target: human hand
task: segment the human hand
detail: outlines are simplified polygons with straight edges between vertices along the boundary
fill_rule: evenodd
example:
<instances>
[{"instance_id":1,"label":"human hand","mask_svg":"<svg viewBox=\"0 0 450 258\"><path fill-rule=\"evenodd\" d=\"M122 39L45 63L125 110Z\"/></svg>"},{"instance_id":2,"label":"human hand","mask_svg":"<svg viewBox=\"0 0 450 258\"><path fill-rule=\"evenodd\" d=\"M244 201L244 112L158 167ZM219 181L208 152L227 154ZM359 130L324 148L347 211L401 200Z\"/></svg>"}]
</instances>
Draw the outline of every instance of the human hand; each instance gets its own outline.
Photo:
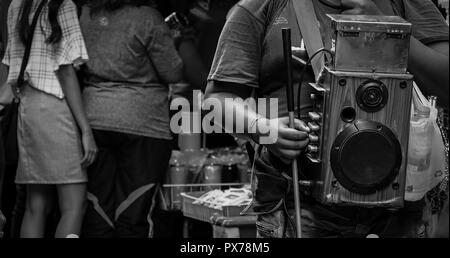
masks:
<instances>
[{"instance_id":1,"label":"human hand","mask_svg":"<svg viewBox=\"0 0 450 258\"><path fill-rule=\"evenodd\" d=\"M296 129L291 129L289 126L289 120L288 116L283 118L280 118L268 120L268 125L272 135L273 135L277 138L272 140L275 143L271 144L265 145L270 151L284 162L289 163L293 160L298 158L307 147L309 143L309 138L308 134L310 130L303 121L296 118L294 124ZM272 133L275 131L277 133Z\"/></svg>"},{"instance_id":2,"label":"human hand","mask_svg":"<svg viewBox=\"0 0 450 258\"><path fill-rule=\"evenodd\" d=\"M83 133L82 134L82 142L84 154L84 156L81 162L81 167L85 168L89 167L94 162L96 158L98 153L98 149L96 144L91 130L88 131Z\"/></svg>"},{"instance_id":3,"label":"human hand","mask_svg":"<svg viewBox=\"0 0 450 258\"><path fill-rule=\"evenodd\" d=\"M381 11L374 2L373 0L342 0L341 5L343 10L341 14L365 15L380 15L384 14Z\"/></svg>"},{"instance_id":4,"label":"human hand","mask_svg":"<svg viewBox=\"0 0 450 258\"><path fill-rule=\"evenodd\" d=\"M12 84L11 83L10 88L12 91L14 98L19 99L20 99L20 90L18 85L16 84Z\"/></svg>"}]
</instances>

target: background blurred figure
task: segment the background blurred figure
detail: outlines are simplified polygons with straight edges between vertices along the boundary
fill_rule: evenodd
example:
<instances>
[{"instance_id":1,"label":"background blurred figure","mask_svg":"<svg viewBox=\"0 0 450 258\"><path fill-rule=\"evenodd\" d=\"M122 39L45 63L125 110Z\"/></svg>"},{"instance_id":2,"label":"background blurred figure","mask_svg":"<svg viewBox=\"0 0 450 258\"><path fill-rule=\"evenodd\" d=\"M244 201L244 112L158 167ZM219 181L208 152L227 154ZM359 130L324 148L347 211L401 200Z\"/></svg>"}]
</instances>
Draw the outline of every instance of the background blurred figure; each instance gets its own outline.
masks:
<instances>
[{"instance_id":1,"label":"background blurred figure","mask_svg":"<svg viewBox=\"0 0 450 258\"><path fill-rule=\"evenodd\" d=\"M193 105L193 90L199 90L204 91L206 86L206 81L214 55L219 37L225 21L227 12L239 0L214 0L210 1L202 0L156 0L157 7L164 17L173 16L176 11L178 17L184 24L172 26L172 22L169 22L172 34L176 43L178 52L184 63L184 74L182 83L171 85L172 94L172 98L182 97L188 99ZM168 238L181 237L184 219L181 212L170 212L162 210L156 210L155 217L159 222L156 226L155 231L156 236ZM210 134L206 136L206 147L210 148L231 147L236 145L234 138L226 134ZM189 234L193 237L207 237L212 235L211 226L207 223L203 223L189 220ZM177 147L179 142L183 145L183 137L179 140L178 135L174 135L173 145ZM171 111L172 115L177 111ZM196 139L200 140L200 136Z\"/></svg>"},{"instance_id":2,"label":"background blurred figure","mask_svg":"<svg viewBox=\"0 0 450 258\"><path fill-rule=\"evenodd\" d=\"M13 175L9 177L6 177L6 170L4 160L4 154L2 139L2 133L0 129L0 209L10 218L14 204L14 200L15 186L13 178ZM7 28L7 18L8 8L12 0L2 0L0 3L0 60L2 60L6 49L8 33ZM6 82L7 76L7 68L4 64L0 62L0 111L3 107L3 105L7 104L8 100L5 97L4 83ZM10 192L14 194L8 198L4 198L4 192ZM8 222L8 226L4 225L3 231L9 232L9 219Z\"/></svg>"},{"instance_id":3,"label":"background blurred figure","mask_svg":"<svg viewBox=\"0 0 450 258\"><path fill-rule=\"evenodd\" d=\"M88 198L90 202L85 220L84 237L151 237L153 233L153 221L151 217L155 204L155 194L166 172L171 153L171 131L169 127L169 84L181 81L183 74L183 63L176 50L169 29L160 13L149 5L149 1L138 0L132 1L92 0L82 9L81 24L90 57L83 73L84 81L84 98L89 120L100 148L99 160L90 168L89 177Z\"/></svg>"},{"instance_id":4,"label":"background blurred figure","mask_svg":"<svg viewBox=\"0 0 450 258\"><path fill-rule=\"evenodd\" d=\"M172 34L180 35L174 39L176 43L179 54L185 65L183 83L180 83L172 85L172 98L181 97L188 99L193 106L193 91L198 90L205 91L207 78L212 63L220 34L226 19L226 16L231 7L239 1L235 0L172 0L168 1L160 0L155 1L158 8L166 18L175 12L180 16L188 23L172 30ZM234 138L226 134L206 134L206 148L232 147L237 145ZM174 141L174 145L178 146L177 134ZM171 112L176 114L176 111Z\"/></svg>"}]
</instances>

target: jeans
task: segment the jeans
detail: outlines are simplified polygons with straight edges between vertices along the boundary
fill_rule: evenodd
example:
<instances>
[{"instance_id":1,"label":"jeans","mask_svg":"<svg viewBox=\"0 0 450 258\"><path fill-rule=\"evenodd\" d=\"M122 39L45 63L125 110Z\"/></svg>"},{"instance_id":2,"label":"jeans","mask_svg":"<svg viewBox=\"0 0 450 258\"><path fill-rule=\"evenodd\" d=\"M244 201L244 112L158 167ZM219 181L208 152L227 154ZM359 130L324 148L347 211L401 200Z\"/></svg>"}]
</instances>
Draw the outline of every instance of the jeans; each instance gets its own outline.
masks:
<instances>
[{"instance_id":1,"label":"jeans","mask_svg":"<svg viewBox=\"0 0 450 258\"><path fill-rule=\"evenodd\" d=\"M323 205L315 200L308 193L301 191L301 207L302 237L307 238L364 238L371 234L386 238L414 238L423 236L426 230L422 217L425 204L424 200L417 202L406 202L405 207L397 211L392 211L382 208L375 208L332 206ZM265 238L292 238L296 236L292 186L292 182L281 175L280 171L286 171L291 168L281 162L264 147L258 147L253 148L256 152L249 152L250 157L255 159L255 166L253 186L254 199L252 205L254 212L258 217L256 222L258 237Z\"/></svg>"},{"instance_id":2,"label":"jeans","mask_svg":"<svg viewBox=\"0 0 450 258\"><path fill-rule=\"evenodd\" d=\"M351 207L347 207L353 214L349 216L345 216L340 213L335 212L332 207L324 207L320 205L313 207L306 206L301 210L302 238L363 238L373 234L383 238L419 238L424 236L425 228L422 222L422 213L420 209L413 211L408 209L394 212L380 209L370 209ZM295 226L295 211L292 209L285 210L281 209L271 213L263 214L258 215L256 224L258 238L292 238L296 237ZM422 205L418 203L413 205L418 207ZM346 209L344 208L335 208L338 209Z\"/></svg>"}]
</instances>

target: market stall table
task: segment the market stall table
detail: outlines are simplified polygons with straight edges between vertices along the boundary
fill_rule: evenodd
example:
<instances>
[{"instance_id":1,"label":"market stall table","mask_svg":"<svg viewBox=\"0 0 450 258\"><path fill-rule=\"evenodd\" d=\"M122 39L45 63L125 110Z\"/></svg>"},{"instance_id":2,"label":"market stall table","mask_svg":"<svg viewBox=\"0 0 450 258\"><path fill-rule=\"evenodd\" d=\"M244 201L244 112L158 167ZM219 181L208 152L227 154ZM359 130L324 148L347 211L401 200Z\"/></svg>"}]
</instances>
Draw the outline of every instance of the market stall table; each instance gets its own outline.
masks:
<instances>
[{"instance_id":1,"label":"market stall table","mask_svg":"<svg viewBox=\"0 0 450 258\"><path fill-rule=\"evenodd\" d=\"M256 238L256 216L246 216L228 217L224 217L216 214L211 217L211 221L213 225L213 238Z\"/></svg>"}]
</instances>

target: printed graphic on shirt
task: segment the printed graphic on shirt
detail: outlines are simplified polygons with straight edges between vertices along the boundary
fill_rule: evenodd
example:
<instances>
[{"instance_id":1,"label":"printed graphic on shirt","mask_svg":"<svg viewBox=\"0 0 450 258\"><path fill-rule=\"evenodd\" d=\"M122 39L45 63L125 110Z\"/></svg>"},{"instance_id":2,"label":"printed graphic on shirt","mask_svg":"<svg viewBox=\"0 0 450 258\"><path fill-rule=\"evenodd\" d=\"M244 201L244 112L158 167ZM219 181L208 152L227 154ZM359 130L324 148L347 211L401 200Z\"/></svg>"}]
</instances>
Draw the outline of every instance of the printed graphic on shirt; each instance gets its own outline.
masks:
<instances>
[{"instance_id":1,"label":"printed graphic on shirt","mask_svg":"<svg viewBox=\"0 0 450 258\"><path fill-rule=\"evenodd\" d=\"M277 17L274 22L273 25L288 24L288 20L284 17L280 16L281 17Z\"/></svg>"},{"instance_id":2,"label":"printed graphic on shirt","mask_svg":"<svg viewBox=\"0 0 450 258\"><path fill-rule=\"evenodd\" d=\"M109 21L107 17L100 17L99 19L99 23L100 25L105 27L109 25Z\"/></svg>"}]
</instances>

